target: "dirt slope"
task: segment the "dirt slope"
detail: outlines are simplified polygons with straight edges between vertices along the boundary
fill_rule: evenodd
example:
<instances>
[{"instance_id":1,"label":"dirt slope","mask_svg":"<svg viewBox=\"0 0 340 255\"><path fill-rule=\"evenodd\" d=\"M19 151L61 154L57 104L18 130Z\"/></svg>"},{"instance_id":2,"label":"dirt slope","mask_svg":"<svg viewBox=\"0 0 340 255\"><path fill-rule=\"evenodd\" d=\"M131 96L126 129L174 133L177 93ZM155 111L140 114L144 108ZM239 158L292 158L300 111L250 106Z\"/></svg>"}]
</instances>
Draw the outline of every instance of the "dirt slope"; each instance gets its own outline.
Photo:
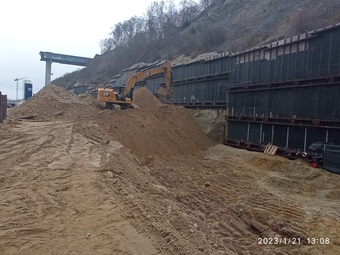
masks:
<instances>
[{"instance_id":1,"label":"dirt slope","mask_svg":"<svg viewBox=\"0 0 340 255\"><path fill-rule=\"evenodd\" d=\"M212 39L217 41L219 37L223 36L222 44L213 46L210 50L205 49L206 52L215 50L220 51L240 51L255 47L280 38L281 39L334 24L340 22L340 15L337 9L340 8L340 2L337 0L323 0L319 1L311 0L288 0L284 1L278 0L240 0L236 1L230 0L215 0L213 4L201 13L202 14L187 27L182 33L190 34L193 31L197 31L194 36L198 37L204 33ZM216 33L214 34L206 33L207 29Z\"/></svg>"},{"instance_id":2,"label":"dirt slope","mask_svg":"<svg viewBox=\"0 0 340 255\"><path fill-rule=\"evenodd\" d=\"M0 254L189 254L281 254L319 254L334 255L339 250L340 208L340 177L308 166L305 162L287 160L283 158L239 150L212 143L197 126L191 114L182 108L163 106L146 90L136 90L136 99L141 109L119 111L99 110L92 98L75 98L69 95L74 104L85 106L79 109L65 99L58 103L51 103L52 111L46 103L44 111L51 113L55 110L70 109L68 113L40 118L41 107L34 107L49 101L43 96L36 96L31 99L29 108L20 105L0 129L0 215ZM296 239L299 244L259 244L260 238ZM66 97L63 90L49 85L43 92L49 98ZM327 244L306 245L307 241L311 237L326 238ZM20 120L20 113L27 115L26 109L37 118Z\"/></svg>"},{"instance_id":3,"label":"dirt slope","mask_svg":"<svg viewBox=\"0 0 340 255\"><path fill-rule=\"evenodd\" d=\"M284 0L216 0L195 19L187 23L188 25L178 29L178 31L169 37L159 41L150 43L145 49L138 47L133 48L125 47L113 50L102 55L98 55L89 63L88 67L56 79L52 83L65 87L76 83L97 85L107 83L123 70L139 62L151 62L163 59L174 60L180 56L191 56L188 58L182 57L182 63L203 53L211 52L242 51L274 41L338 23L340 22L340 2L336 0Z\"/></svg>"}]
</instances>

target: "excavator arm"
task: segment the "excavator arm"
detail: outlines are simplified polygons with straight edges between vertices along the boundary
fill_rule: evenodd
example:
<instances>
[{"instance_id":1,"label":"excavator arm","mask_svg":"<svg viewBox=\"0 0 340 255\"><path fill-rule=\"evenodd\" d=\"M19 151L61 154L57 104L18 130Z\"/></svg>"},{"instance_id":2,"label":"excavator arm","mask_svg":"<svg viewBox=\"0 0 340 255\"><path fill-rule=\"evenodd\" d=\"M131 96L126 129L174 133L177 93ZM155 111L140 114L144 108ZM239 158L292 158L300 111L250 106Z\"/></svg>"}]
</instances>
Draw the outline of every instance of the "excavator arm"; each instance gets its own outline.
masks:
<instances>
[{"instance_id":1,"label":"excavator arm","mask_svg":"<svg viewBox=\"0 0 340 255\"><path fill-rule=\"evenodd\" d=\"M163 66L153 69L137 73L132 75L128 80L126 84L126 86L123 93L124 98L134 86L136 82L138 82L148 77L164 72L165 76L166 84L167 88L171 93L171 66L170 62L166 61L165 61Z\"/></svg>"}]
</instances>

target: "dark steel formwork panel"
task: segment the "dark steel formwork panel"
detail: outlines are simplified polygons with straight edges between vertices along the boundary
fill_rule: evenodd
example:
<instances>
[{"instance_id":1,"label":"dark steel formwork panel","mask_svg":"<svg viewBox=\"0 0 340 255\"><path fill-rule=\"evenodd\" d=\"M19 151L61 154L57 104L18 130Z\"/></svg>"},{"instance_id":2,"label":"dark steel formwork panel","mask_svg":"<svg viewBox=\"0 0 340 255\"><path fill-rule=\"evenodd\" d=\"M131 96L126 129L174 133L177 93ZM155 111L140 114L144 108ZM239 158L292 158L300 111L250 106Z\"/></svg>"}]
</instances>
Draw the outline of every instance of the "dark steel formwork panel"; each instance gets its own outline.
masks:
<instances>
[{"instance_id":1,"label":"dark steel formwork panel","mask_svg":"<svg viewBox=\"0 0 340 255\"><path fill-rule=\"evenodd\" d=\"M234 85L238 86L242 84L243 68L244 64L236 64L235 73L235 81Z\"/></svg>"},{"instance_id":2,"label":"dark steel formwork panel","mask_svg":"<svg viewBox=\"0 0 340 255\"><path fill-rule=\"evenodd\" d=\"M307 136L306 140L307 148L313 143L320 141L326 141L326 130L321 128L310 128L310 126L307 130ZM336 131L339 132L340 132L340 130Z\"/></svg>"},{"instance_id":3,"label":"dark steel formwork panel","mask_svg":"<svg viewBox=\"0 0 340 255\"><path fill-rule=\"evenodd\" d=\"M190 63L185 65L177 66L172 67L172 76L173 82L183 81L200 77L204 77L214 75L218 75L224 73L229 72L232 64L234 60L228 57L223 58L218 58L213 60L200 62Z\"/></svg>"},{"instance_id":4,"label":"dark steel formwork panel","mask_svg":"<svg viewBox=\"0 0 340 255\"><path fill-rule=\"evenodd\" d=\"M249 123L249 138L248 140L250 143L259 144L261 143L261 132L262 132L261 128L261 124L257 123Z\"/></svg>"},{"instance_id":5,"label":"dark steel formwork panel","mask_svg":"<svg viewBox=\"0 0 340 255\"><path fill-rule=\"evenodd\" d=\"M272 75L270 79L271 82L280 82L282 79L282 71L283 57L281 56L277 56L276 60L271 62L273 63L272 68L273 68L271 72L272 72Z\"/></svg>"},{"instance_id":6,"label":"dark steel formwork panel","mask_svg":"<svg viewBox=\"0 0 340 255\"><path fill-rule=\"evenodd\" d=\"M307 128L303 127L299 127L291 126L289 128L289 135L288 146L289 148L293 148L301 151L305 151L308 147L305 147L305 135L309 133L308 132Z\"/></svg>"},{"instance_id":7,"label":"dark steel formwork panel","mask_svg":"<svg viewBox=\"0 0 340 255\"><path fill-rule=\"evenodd\" d=\"M261 77L260 69L261 71L260 67L261 61L259 60L257 60L253 62L253 74L252 81L253 79L253 84L259 84L260 82L260 75Z\"/></svg>"},{"instance_id":8,"label":"dark steel formwork panel","mask_svg":"<svg viewBox=\"0 0 340 255\"><path fill-rule=\"evenodd\" d=\"M261 140L261 144L266 144L264 145L271 144L273 143L272 138L273 138L272 135L273 128L271 127L274 125L266 124L262 124Z\"/></svg>"},{"instance_id":9,"label":"dark steel formwork panel","mask_svg":"<svg viewBox=\"0 0 340 255\"><path fill-rule=\"evenodd\" d=\"M330 58L330 62L329 60L330 65L329 72L330 70L330 75L339 75L340 73L340 49L339 45L340 39L340 30L336 31L335 30L333 34L332 32L330 47L331 51Z\"/></svg>"},{"instance_id":10,"label":"dark steel formwork panel","mask_svg":"<svg viewBox=\"0 0 340 255\"><path fill-rule=\"evenodd\" d=\"M306 151L311 144L320 141L324 142L325 141L335 144L340 144L340 129L331 129L307 127L284 125L280 125L261 123L234 121L228 121L228 131L227 138L233 140L248 142L255 144L273 144L279 147L284 148L303 151Z\"/></svg>"},{"instance_id":11,"label":"dark steel formwork panel","mask_svg":"<svg viewBox=\"0 0 340 255\"><path fill-rule=\"evenodd\" d=\"M311 39L309 45L311 53L310 63L309 64L311 71L310 75L314 78L321 77L326 77L332 75L340 75L339 59L340 61L340 50L338 45L340 38L340 30L330 30L332 31L325 32L319 35L315 38Z\"/></svg>"},{"instance_id":12,"label":"dark steel formwork panel","mask_svg":"<svg viewBox=\"0 0 340 255\"><path fill-rule=\"evenodd\" d=\"M298 54L296 53L292 53L290 54L289 55L289 61L288 68L287 72L288 72L287 76L287 80L290 81L295 80L298 74Z\"/></svg>"},{"instance_id":13,"label":"dark steel formwork panel","mask_svg":"<svg viewBox=\"0 0 340 255\"><path fill-rule=\"evenodd\" d=\"M324 140L320 140L322 141L326 141L334 144L340 145L340 130L336 129L328 129L324 131L325 135L325 136Z\"/></svg>"},{"instance_id":14,"label":"dark steel formwork panel","mask_svg":"<svg viewBox=\"0 0 340 255\"><path fill-rule=\"evenodd\" d=\"M304 101L303 101L306 96L306 95L304 92L304 88L299 89L302 91L299 93L297 93L295 88L294 87L294 92L292 100L293 100L294 104L294 116L297 118L302 118L303 114L300 112L306 111L308 112L310 108L310 105L305 105Z\"/></svg>"},{"instance_id":15,"label":"dark steel formwork panel","mask_svg":"<svg viewBox=\"0 0 340 255\"><path fill-rule=\"evenodd\" d=\"M260 83L269 83L270 81L269 77L270 69L270 62L272 61L266 60L262 62L262 69L263 67L262 76L263 74L262 78L262 82Z\"/></svg>"},{"instance_id":16,"label":"dark steel formwork panel","mask_svg":"<svg viewBox=\"0 0 340 255\"><path fill-rule=\"evenodd\" d=\"M296 74L293 80L301 79L305 78L305 69L307 65L306 66L305 59L305 51L301 52L296 53L297 58L296 61Z\"/></svg>"},{"instance_id":17,"label":"dark steel formwork panel","mask_svg":"<svg viewBox=\"0 0 340 255\"><path fill-rule=\"evenodd\" d=\"M251 63L249 62L245 63L243 65L242 79L241 84L242 85L250 84L252 82L249 79L249 70Z\"/></svg>"},{"instance_id":18,"label":"dark steel formwork panel","mask_svg":"<svg viewBox=\"0 0 340 255\"><path fill-rule=\"evenodd\" d=\"M255 92L250 92L230 93L229 96L229 104L230 114L235 115L258 116L267 115L268 101L268 93L265 91L253 91Z\"/></svg>"},{"instance_id":19,"label":"dark steel formwork panel","mask_svg":"<svg viewBox=\"0 0 340 255\"><path fill-rule=\"evenodd\" d=\"M31 97L32 97L33 91L33 84L29 83L24 83L24 100L26 100Z\"/></svg>"},{"instance_id":20,"label":"dark steel formwork panel","mask_svg":"<svg viewBox=\"0 0 340 255\"><path fill-rule=\"evenodd\" d=\"M192 83L177 85L173 85L174 97L174 102L182 102L186 101L187 102L195 100L196 101L207 101L211 102L218 101L226 101L227 89L228 84L226 79L219 80L204 81Z\"/></svg>"},{"instance_id":21,"label":"dark steel formwork panel","mask_svg":"<svg viewBox=\"0 0 340 255\"><path fill-rule=\"evenodd\" d=\"M319 35L319 40L315 40L315 54L317 55L318 59L317 64L318 72L318 76L323 77L329 75L330 55L332 52L331 41L332 43L331 37L332 33L325 33L320 36Z\"/></svg>"},{"instance_id":22,"label":"dark steel formwork panel","mask_svg":"<svg viewBox=\"0 0 340 255\"><path fill-rule=\"evenodd\" d=\"M261 91L230 93L229 96L229 108L234 108L234 115L261 116L284 117L290 117L294 115L294 93L289 90L273 90L267 91L263 90Z\"/></svg>"},{"instance_id":23,"label":"dark steel formwork panel","mask_svg":"<svg viewBox=\"0 0 340 255\"><path fill-rule=\"evenodd\" d=\"M294 106L294 98L293 96L294 94L292 90L286 90L280 89L278 90L270 90L268 91L269 105L271 105L270 111L273 117L283 117L287 118L288 117L292 117L294 114L293 108Z\"/></svg>"},{"instance_id":24,"label":"dark steel formwork panel","mask_svg":"<svg viewBox=\"0 0 340 255\"><path fill-rule=\"evenodd\" d=\"M322 119L335 120L339 119L339 109L340 111L339 99L340 85L336 85L338 86L330 86L318 87L318 90L316 96L315 94L316 99L317 107L315 115L317 116L313 117L317 119Z\"/></svg>"},{"instance_id":25,"label":"dark steel formwork panel","mask_svg":"<svg viewBox=\"0 0 340 255\"><path fill-rule=\"evenodd\" d=\"M324 169L333 173L340 174L340 146L334 145L326 145L325 148L325 150L323 154L323 162L322 166Z\"/></svg>"},{"instance_id":26,"label":"dark steel formwork panel","mask_svg":"<svg viewBox=\"0 0 340 255\"><path fill-rule=\"evenodd\" d=\"M229 122L228 123L228 133L227 138L233 140L246 141L247 139L248 127L248 123L244 122L237 122L231 121Z\"/></svg>"},{"instance_id":27,"label":"dark steel formwork panel","mask_svg":"<svg viewBox=\"0 0 340 255\"><path fill-rule=\"evenodd\" d=\"M242 85L254 84L258 84L257 78L258 80L259 61L251 61L244 63L236 64L236 67L233 75L233 80L230 82L237 86Z\"/></svg>"},{"instance_id":28,"label":"dark steel formwork panel","mask_svg":"<svg viewBox=\"0 0 340 255\"><path fill-rule=\"evenodd\" d=\"M229 58L227 63L226 65L227 71L229 71L228 75L229 79L229 83L233 85L238 84L236 83L237 79L237 74L236 70L237 66L236 61L236 57L233 57Z\"/></svg>"},{"instance_id":29,"label":"dark steel formwork panel","mask_svg":"<svg viewBox=\"0 0 340 255\"><path fill-rule=\"evenodd\" d=\"M286 147L287 139L287 126L281 125L274 125L273 145L277 145L276 146L285 148Z\"/></svg>"},{"instance_id":30,"label":"dark steel formwork panel","mask_svg":"<svg viewBox=\"0 0 340 255\"><path fill-rule=\"evenodd\" d=\"M87 90L87 86L81 85L82 86L74 87L73 89L73 93L78 94L76 95L85 94Z\"/></svg>"},{"instance_id":31,"label":"dark steel formwork panel","mask_svg":"<svg viewBox=\"0 0 340 255\"><path fill-rule=\"evenodd\" d=\"M284 54L282 58L281 71L281 76L280 81L289 81L290 79L289 74L290 70L290 66L293 64L291 60L290 54Z\"/></svg>"},{"instance_id":32,"label":"dark steel formwork panel","mask_svg":"<svg viewBox=\"0 0 340 255\"><path fill-rule=\"evenodd\" d=\"M154 94L156 94L161 86L161 84L165 84L165 80L164 76L160 76L158 77L150 78L146 80L145 87L146 87Z\"/></svg>"},{"instance_id":33,"label":"dark steel formwork panel","mask_svg":"<svg viewBox=\"0 0 340 255\"><path fill-rule=\"evenodd\" d=\"M2 95L0 91L0 123L1 123L6 119L7 115L7 97L6 95Z\"/></svg>"},{"instance_id":34,"label":"dark steel formwork panel","mask_svg":"<svg viewBox=\"0 0 340 255\"><path fill-rule=\"evenodd\" d=\"M257 91L242 92L242 91L229 94L229 108L233 110L234 115L253 115L254 111L259 117L263 114L266 116L291 118L318 119L336 120L340 118L340 83L335 83L321 86L299 87L284 89L277 89Z\"/></svg>"},{"instance_id":35,"label":"dark steel formwork panel","mask_svg":"<svg viewBox=\"0 0 340 255\"><path fill-rule=\"evenodd\" d=\"M278 96L274 99L276 100L277 100L275 105L273 101L273 104L277 107L272 109L272 112L273 116L280 117L292 117L294 114L294 109L293 111L294 105L294 90L278 90L278 91L274 93ZM269 91L269 95L268 97L273 100L272 96L270 95L274 92L273 91Z\"/></svg>"},{"instance_id":36,"label":"dark steel formwork panel","mask_svg":"<svg viewBox=\"0 0 340 255\"><path fill-rule=\"evenodd\" d=\"M268 78L269 82L275 82L275 69L277 61L275 60L270 60L269 63L269 71Z\"/></svg>"},{"instance_id":37,"label":"dark steel formwork panel","mask_svg":"<svg viewBox=\"0 0 340 255\"><path fill-rule=\"evenodd\" d=\"M248 101L247 103L248 98L247 97L248 95L245 91L244 93L240 93L234 94L236 93L230 93L229 96L229 104L228 106L230 110L230 114L233 115L245 115L249 112L247 111L248 107L247 108Z\"/></svg>"}]
</instances>

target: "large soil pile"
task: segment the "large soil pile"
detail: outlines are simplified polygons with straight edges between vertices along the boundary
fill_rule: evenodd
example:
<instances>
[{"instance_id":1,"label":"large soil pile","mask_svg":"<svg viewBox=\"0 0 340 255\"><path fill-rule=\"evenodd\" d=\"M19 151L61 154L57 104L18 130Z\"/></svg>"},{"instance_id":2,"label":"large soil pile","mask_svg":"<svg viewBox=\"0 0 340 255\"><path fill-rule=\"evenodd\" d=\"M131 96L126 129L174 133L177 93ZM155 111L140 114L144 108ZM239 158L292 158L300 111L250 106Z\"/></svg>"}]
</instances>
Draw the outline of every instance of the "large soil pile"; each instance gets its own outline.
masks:
<instances>
[{"instance_id":1,"label":"large soil pile","mask_svg":"<svg viewBox=\"0 0 340 255\"><path fill-rule=\"evenodd\" d=\"M15 109L10 113L10 118L19 119L34 119L38 120L59 119L74 119L74 118L91 116L94 114L95 106L88 101L83 99L87 97L80 97L71 92L51 84L46 86L41 90L37 94L30 98L21 105Z\"/></svg>"},{"instance_id":2,"label":"large soil pile","mask_svg":"<svg viewBox=\"0 0 340 255\"><path fill-rule=\"evenodd\" d=\"M213 143L202 131L196 123L190 113L185 108L162 105L156 97L146 88L142 88L135 91L134 96L134 102L139 108L118 111L106 110L100 110L100 106L97 100L90 96L83 95L78 96L62 88L52 85L48 85L31 98L11 112L10 118L15 119L26 118L40 120L56 119L66 121L93 122L102 128L106 128L110 135L121 142L124 146L130 149L143 160L157 155L168 156L187 154L193 155L201 152L210 147ZM85 127L84 132L89 132Z\"/></svg>"},{"instance_id":3,"label":"large soil pile","mask_svg":"<svg viewBox=\"0 0 340 255\"><path fill-rule=\"evenodd\" d=\"M100 117L98 121L101 121L102 125L107 127L111 135L120 141L126 147L130 149L140 158L147 158L157 156L169 157L175 155L192 155L203 151L213 145L213 142L207 137L196 123L189 111L184 108L166 105L162 105L146 88L142 88L135 91L135 102L140 108L117 111L104 110L100 113Z\"/></svg>"}]
</instances>

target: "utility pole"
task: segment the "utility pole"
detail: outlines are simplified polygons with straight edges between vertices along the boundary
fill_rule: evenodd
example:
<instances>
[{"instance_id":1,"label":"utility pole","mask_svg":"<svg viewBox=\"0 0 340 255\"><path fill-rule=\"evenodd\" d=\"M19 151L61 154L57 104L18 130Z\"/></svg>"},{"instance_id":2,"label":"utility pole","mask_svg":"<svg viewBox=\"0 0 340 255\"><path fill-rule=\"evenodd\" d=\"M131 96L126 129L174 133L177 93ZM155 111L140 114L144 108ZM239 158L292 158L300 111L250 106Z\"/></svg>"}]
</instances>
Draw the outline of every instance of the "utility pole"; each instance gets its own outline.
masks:
<instances>
[{"instance_id":1,"label":"utility pole","mask_svg":"<svg viewBox=\"0 0 340 255\"><path fill-rule=\"evenodd\" d=\"M16 106L18 106L18 84L19 80L23 80L24 79L28 77L26 77L18 78L18 77L15 79L13 80L16 81Z\"/></svg>"}]
</instances>

